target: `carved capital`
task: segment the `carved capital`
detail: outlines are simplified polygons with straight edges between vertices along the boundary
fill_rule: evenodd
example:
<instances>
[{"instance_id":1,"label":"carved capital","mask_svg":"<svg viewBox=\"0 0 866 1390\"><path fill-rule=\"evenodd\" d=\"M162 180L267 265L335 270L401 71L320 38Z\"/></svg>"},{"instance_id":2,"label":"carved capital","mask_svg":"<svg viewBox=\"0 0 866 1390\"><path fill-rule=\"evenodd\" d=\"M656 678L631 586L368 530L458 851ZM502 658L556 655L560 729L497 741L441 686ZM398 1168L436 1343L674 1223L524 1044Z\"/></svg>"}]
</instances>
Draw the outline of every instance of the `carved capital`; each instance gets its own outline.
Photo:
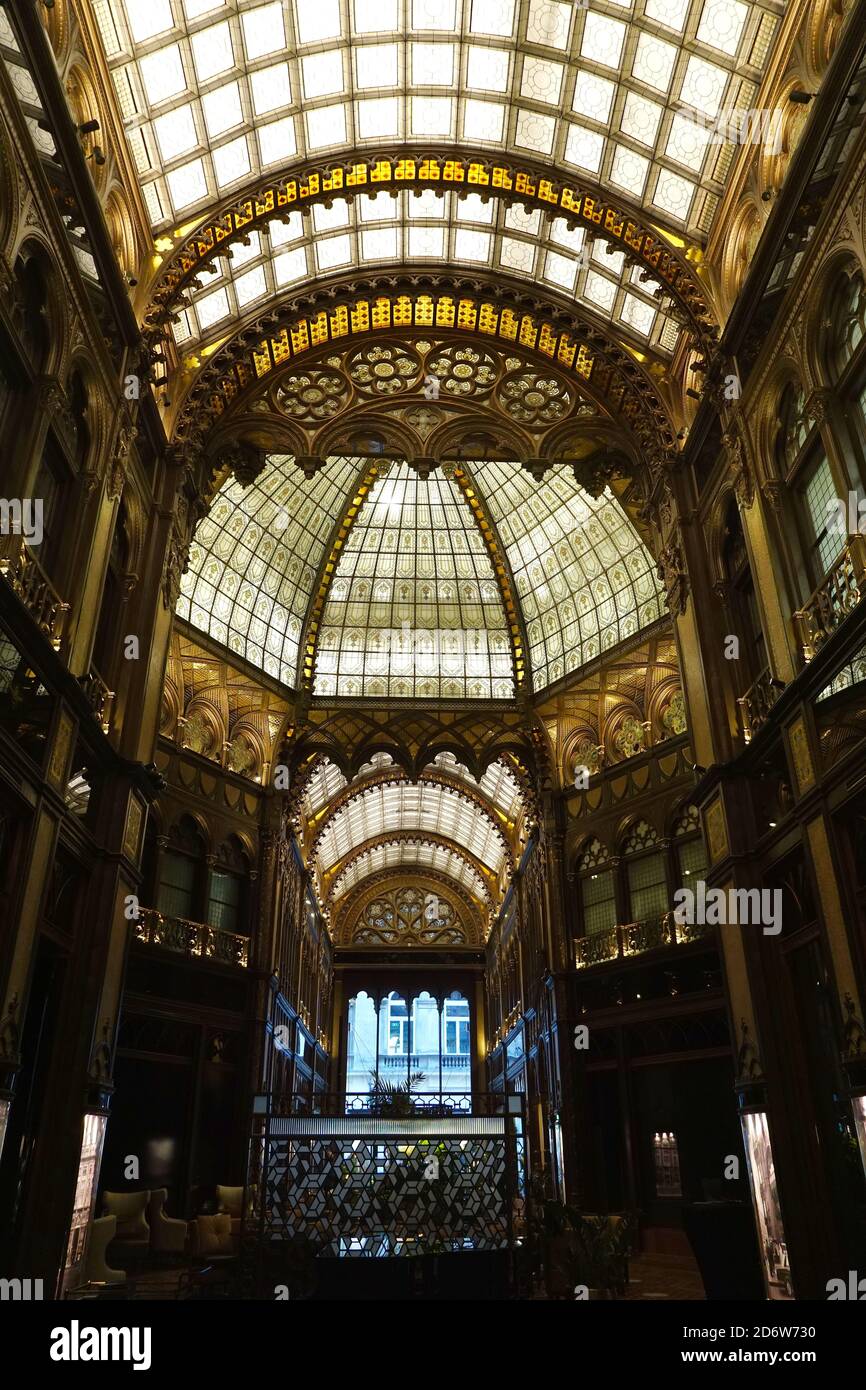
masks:
<instances>
[{"instance_id":1,"label":"carved capital","mask_svg":"<svg viewBox=\"0 0 866 1390\"><path fill-rule=\"evenodd\" d=\"M238 440L232 442L219 452L214 462L215 469L221 471L224 467L230 470L242 488L246 489L258 478L264 469L266 461L266 454L265 450L244 441Z\"/></svg>"},{"instance_id":2,"label":"carved capital","mask_svg":"<svg viewBox=\"0 0 866 1390\"><path fill-rule=\"evenodd\" d=\"M761 492L766 502L773 512L781 515L782 508L783 482L778 479L768 479L763 482L761 486Z\"/></svg>"},{"instance_id":3,"label":"carved capital","mask_svg":"<svg viewBox=\"0 0 866 1390\"><path fill-rule=\"evenodd\" d=\"M819 425L823 424L827 418L833 395L832 390L826 387L820 387L812 391L804 403L803 412L806 417Z\"/></svg>"}]
</instances>

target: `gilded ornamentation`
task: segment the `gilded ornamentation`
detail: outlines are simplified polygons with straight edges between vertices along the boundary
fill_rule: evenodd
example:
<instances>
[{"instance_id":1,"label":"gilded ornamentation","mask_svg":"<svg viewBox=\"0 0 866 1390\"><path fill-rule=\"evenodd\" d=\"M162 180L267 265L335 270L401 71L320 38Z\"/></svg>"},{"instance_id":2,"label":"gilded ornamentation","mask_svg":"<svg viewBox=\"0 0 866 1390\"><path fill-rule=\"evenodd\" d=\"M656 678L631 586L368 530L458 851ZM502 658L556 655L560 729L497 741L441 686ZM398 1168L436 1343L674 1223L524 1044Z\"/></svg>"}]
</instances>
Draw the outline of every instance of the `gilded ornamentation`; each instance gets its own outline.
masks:
<instances>
[{"instance_id":1,"label":"gilded ornamentation","mask_svg":"<svg viewBox=\"0 0 866 1390\"><path fill-rule=\"evenodd\" d=\"M803 719L799 718L790 727L788 733L789 744L796 782L801 794L810 788L815 783L815 773L809 746L806 728Z\"/></svg>"},{"instance_id":2,"label":"gilded ornamentation","mask_svg":"<svg viewBox=\"0 0 866 1390\"><path fill-rule=\"evenodd\" d=\"M531 370L511 371L498 386L497 395L503 409L516 420L530 428L543 428L568 417L572 401L572 396L564 380L554 373Z\"/></svg>"},{"instance_id":3,"label":"gilded ornamentation","mask_svg":"<svg viewBox=\"0 0 866 1390\"><path fill-rule=\"evenodd\" d=\"M669 610L672 616L676 617L685 612L689 589L689 582L679 539L674 539L662 550L657 568L657 574L666 591Z\"/></svg>"},{"instance_id":4,"label":"gilded ornamentation","mask_svg":"<svg viewBox=\"0 0 866 1390\"><path fill-rule=\"evenodd\" d=\"M348 394L348 384L342 374L334 370L313 367L302 373L290 374L281 380L275 391L276 404L282 413L301 423L318 424L335 416L344 404Z\"/></svg>"},{"instance_id":5,"label":"gilded ornamentation","mask_svg":"<svg viewBox=\"0 0 866 1390\"><path fill-rule=\"evenodd\" d=\"M350 355L346 365L351 380L362 394L374 396L389 396L411 388L422 367L416 353L404 345L375 344L361 349Z\"/></svg>"},{"instance_id":6,"label":"gilded ornamentation","mask_svg":"<svg viewBox=\"0 0 866 1390\"><path fill-rule=\"evenodd\" d=\"M661 718L664 729L673 737L687 732L687 719L684 694L681 690L677 690L663 710Z\"/></svg>"},{"instance_id":7,"label":"gilded ornamentation","mask_svg":"<svg viewBox=\"0 0 866 1390\"><path fill-rule=\"evenodd\" d=\"M706 810L704 818L705 835L711 862L715 863L726 856L729 851L729 846L723 805L720 798L716 798Z\"/></svg>"},{"instance_id":8,"label":"gilded ornamentation","mask_svg":"<svg viewBox=\"0 0 866 1390\"><path fill-rule=\"evenodd\" d=\"M460 346L450 345L430 355L426 363L426 372L439 383L439 391L459 397L472 397L485 394L495 383L497 374L497 363L489 353L470 345Z\"/></svg>"},{"instance_id":9,"label":"gilded ornamentation","mask_svg":"<svg viewBox=\"0 0 866 1390\"><path fill-rule=\"evenodd\" d=\"M398 945L402 947L421 946L468 945L466 929L449 901L436 893L423 893L417 888L407 886L377 898L366 906L352 933L351 944L370 946Z\"/></svg>"},{"instance_id":10,"label":"gilded ornamentation","mask_svg":"<svg viewBox=\"0 0 866 1390\"><path fill-rule=\"evenodd\" d=\"M645 750L646 744L646 732L642 723L633 716L627 716L623 721L621 727L614 737L614 746L623 759L636 756Z\"/></svg>"}]
</instances>

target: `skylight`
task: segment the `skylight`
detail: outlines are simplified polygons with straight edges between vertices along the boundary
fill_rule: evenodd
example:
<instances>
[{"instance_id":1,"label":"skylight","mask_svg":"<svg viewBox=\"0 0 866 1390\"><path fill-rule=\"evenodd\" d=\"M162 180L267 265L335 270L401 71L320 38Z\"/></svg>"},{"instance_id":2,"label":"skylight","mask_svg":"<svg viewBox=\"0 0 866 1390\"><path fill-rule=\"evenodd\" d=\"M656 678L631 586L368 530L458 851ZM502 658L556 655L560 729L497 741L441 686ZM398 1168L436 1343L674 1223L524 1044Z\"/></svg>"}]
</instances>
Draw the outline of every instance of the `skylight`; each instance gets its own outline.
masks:
<instances>
[{"instance_id":1,"label":"skylight","mask_svg":"<svg viewBox=\"0 0 866 1390\"><path fill-rule=\"evenodd\" d=\"M161 233L202 216L223 197L293 162L386 144L456 143L532 157L578 177L589 177L674 230L700 239L710 227L728 151L702 137L702 126L725 110L752 104L768 47L763 19L777 15L769 0L600 0L589 8L567 0L368 0L185 0L118 0L104 42L123 101L132 147L155 232ZM400 196L397 238L370 239L370 259L434 259L501 270L531 279L543 276L545 227L519 235L543 244L520 250L503 246L506 211L498 208L488 241L460 235L460 205L447 208L448 237L410 235L410 200ZM331 274L369 259L351 213L349 248L306 254L307 275ZM622 292L607 311L633 337L648 315L622 312ZM265 300L284 287L264 246ZM178 330L182 343L196 340L202 331L193 309ZM583 279L558 270L562 291L583 299ZM648 342L669 341L666 323L656 315L647 332ZM226 271L231 316L240 313Z\"/></svg>"}]
</instances>

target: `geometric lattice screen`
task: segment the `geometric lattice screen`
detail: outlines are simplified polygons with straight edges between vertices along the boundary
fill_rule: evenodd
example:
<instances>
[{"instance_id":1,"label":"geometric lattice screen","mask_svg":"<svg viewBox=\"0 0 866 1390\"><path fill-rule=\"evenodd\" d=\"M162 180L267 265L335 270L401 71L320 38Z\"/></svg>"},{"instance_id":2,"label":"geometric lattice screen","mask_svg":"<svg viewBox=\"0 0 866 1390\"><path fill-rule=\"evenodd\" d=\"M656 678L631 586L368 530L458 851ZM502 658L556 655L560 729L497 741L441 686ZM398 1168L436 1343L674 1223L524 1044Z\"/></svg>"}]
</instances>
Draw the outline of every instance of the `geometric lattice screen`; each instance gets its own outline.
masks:
<instances>
[{"instance_id":1,"label":"geometric lattice screen","mask_svg":"<svg viewBox=\"0 0 866 1390\"><path fill-rule=\"evenodd\" d=\"M263 1200L247 1231L254 1236L256 1223L262 1249L304 1234L322 1255L369 1257L464 1249L492 1251L509 1246L512 1200L522 1185L519 1174L521 1139L511 1116L394 1119L312 1116L282 1119L270 1116L269 1131L252 1150L264 1170ZM249 1178L258 1185L260 1170Z\"/></svg>"}]
</instances>

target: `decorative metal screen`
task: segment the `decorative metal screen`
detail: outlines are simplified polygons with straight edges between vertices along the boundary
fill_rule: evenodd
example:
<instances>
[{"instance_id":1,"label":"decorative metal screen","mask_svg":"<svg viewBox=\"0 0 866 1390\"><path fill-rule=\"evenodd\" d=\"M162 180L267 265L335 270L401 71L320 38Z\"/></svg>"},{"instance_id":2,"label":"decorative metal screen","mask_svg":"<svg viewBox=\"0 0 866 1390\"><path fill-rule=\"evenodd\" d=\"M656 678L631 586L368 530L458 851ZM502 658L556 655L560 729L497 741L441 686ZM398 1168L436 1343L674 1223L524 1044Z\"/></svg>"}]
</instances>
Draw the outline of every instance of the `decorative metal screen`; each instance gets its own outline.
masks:
<instances>
[{"instance_id":1,"label":"decorative metal screen","mask_svg":"<svg viewBox=\"0 0 866 1390\"><path fill-rule=\"evenodd\" d=\"M512 1202L524 1187L522 1121L519 1114L397 1118L310 1115L281 1118L271 1114L259 1116L258 1131L253 1137L249 1186L255 1215L247 1225L247 1237L256 1236L262 1253L306 1236L319 1256L378 1257L465 1250L496 1250L510 1247Z\"/></svg>"}]
</instances>

